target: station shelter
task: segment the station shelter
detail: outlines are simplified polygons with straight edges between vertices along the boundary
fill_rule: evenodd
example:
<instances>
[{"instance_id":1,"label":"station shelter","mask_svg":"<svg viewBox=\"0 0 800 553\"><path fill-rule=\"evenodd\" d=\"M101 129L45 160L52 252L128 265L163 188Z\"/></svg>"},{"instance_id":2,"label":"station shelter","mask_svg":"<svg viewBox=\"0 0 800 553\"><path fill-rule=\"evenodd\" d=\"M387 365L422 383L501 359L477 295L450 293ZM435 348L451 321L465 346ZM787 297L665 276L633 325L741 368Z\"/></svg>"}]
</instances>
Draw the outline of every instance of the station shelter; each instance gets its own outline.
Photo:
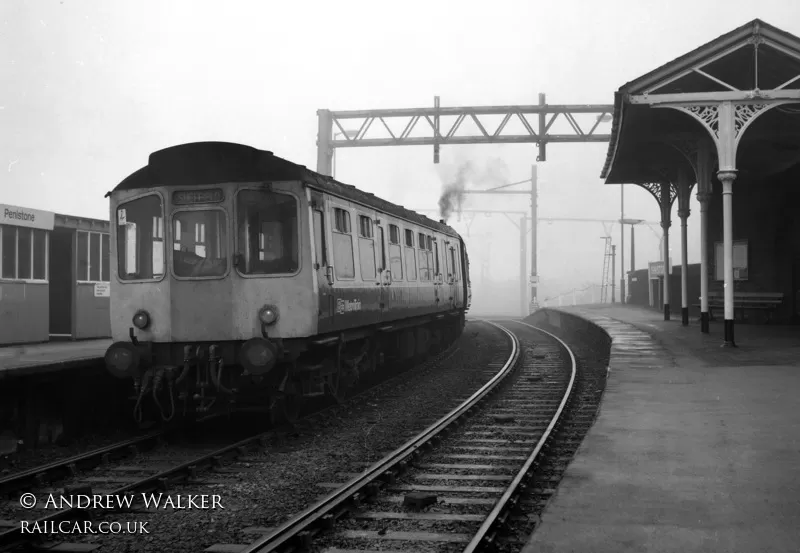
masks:
<instances>
[{"instance_id":1,"label":"station shelter","mask_svg":"<svg viewBox=\"0 0 800 553\"><path fill-rule=\"evenodd\" d=\"M734 347L734 313L770 311L774 322L796 322L800 313L800 114L800 38L756 19L626 84L616 92L611 136L606 162L601 174L607 184L636 184L649 191L659 204L663 234L662 260L668 257L672 208L676 200L680 220L681 268L663 278L660 299L666 321L679 304L683 325L689 324L689 309L696 304L700 311L701 331L709 333L709 304L724 312L723 346ZM687 257L687 224L690 195L695 187L700 207L701 260L699 273L699 294L691 298ZM673 279L679 278L680 297L676 302L671 291Z\"/></svg>"},{"instance_id":2,"label":"station shelter","mask_svg":"<svg viewBox=\"0 0 800 553\"><path fill-rule=\"evenodd\" d=\"M55 339L79 339L106 338L110 336L109 221L66 215L23 207L0 204L0 345L39 343Z\"/></svg>"}]
</instances>

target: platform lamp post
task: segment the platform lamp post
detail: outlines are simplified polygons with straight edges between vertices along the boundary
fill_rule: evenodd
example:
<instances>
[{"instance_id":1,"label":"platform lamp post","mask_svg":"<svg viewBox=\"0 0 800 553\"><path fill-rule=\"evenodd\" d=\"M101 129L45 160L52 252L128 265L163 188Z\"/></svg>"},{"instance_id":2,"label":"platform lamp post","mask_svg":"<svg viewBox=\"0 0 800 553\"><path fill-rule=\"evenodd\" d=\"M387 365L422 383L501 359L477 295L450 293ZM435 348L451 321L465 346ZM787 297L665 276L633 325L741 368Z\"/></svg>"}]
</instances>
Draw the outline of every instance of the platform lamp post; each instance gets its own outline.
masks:
<instances>
[{"instance_id":1,"label":"platform lamp post","mask_svg":"<svg viewBox=\"0 0 800 553\"><path fill-rule=\"evenodd\" d=\"M623 238L624 236L624 227L626 224L631 226L630 249L630 274L635 270L635 246L634 229L636 225L644 222L644 219L631 219L621 218L620 221ZM627 299L630 294L629 289L627 297L625 292L626 274L624 268L624 240L623 243L623 247L621 263L621 293L620 295L622 303L627 303Z\"/></svg>"},{"instance_id":2,"label":"platform lamp post","mask_svg":"<svg viewBox=\"0 0 800 553\"><path fill-rule=\"evenodd\" d=\"M343 132L338 132L334 133L334 142L338 136L344 136L349 139L354 139L358 135L359 131L357 130L346 130ZM336 162L336 148L333 148L332 157L332 178L335 178Z\"/></svg>"}]
</instances>

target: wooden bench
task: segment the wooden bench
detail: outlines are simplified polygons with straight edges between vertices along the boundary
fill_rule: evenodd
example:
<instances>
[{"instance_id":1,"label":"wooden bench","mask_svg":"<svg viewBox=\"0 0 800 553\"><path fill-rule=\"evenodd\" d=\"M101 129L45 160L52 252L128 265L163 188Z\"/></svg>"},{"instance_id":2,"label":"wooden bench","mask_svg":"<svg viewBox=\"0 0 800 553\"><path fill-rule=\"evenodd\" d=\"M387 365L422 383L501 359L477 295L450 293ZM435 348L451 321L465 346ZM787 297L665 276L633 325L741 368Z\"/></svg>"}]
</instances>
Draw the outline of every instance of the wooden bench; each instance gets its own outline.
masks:
<instances>
[{"instance_id":1,"label":"wooden bench","mask_svg":"<svg viewBox=\"0 0 800 553\"><path fill-rule=\"evenodd\" d=\"M747 310L760 310L765 312L767 316L767 323L770 322L772 314L777 307L782 304L784 297L784 293L744 292L734 292L734 315L736 310L740 310L742 318ZM713 309L724 309L724 296L723 292L716 291L708 293L708 300L709 316L710 320L714 320ZM700 304L695 304L695 307L700 307Z\"/></svg>"}]
</instances>

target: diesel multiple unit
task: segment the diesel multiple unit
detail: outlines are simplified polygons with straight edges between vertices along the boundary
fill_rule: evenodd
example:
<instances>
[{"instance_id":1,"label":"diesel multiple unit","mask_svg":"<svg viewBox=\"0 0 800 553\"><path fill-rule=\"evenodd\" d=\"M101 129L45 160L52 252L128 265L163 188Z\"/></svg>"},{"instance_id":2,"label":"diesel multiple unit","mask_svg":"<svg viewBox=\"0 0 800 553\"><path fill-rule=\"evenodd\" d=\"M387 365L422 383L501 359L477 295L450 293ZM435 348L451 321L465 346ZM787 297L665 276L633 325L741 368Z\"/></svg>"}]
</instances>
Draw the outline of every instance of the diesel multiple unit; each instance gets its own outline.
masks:
<instances>
[{"instance_id":1,"label":"diesel multiple unit","mask_svg":"<svg viewBox=\"0 0 800 553\"><path fill-rule=\"evenodd\" d=\"M148 165L131 174L111 192L111 325L115 343L106 351L107 370L134 383L137 419L151 410L167 421L180 411L186 414L204 413L219 405L260 405L269 407L275 417L292 417L304 397L326 395L341 398L362 375L375 372L392 360L413 360L445 347L461 333L470 298L469 267L464 241L452 228L296 164L248 146L218 142L179 145L150 154Z\"/></svg>"}]
</instances>

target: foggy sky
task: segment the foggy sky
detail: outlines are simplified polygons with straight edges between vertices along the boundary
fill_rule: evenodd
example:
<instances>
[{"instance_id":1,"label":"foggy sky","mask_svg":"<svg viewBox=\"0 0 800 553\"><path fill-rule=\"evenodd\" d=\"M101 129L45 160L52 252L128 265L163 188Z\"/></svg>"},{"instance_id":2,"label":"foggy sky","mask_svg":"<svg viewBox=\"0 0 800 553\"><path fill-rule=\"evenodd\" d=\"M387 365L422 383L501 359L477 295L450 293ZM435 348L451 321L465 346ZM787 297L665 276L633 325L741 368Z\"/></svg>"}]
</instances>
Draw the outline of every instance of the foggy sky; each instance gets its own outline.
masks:
<instances>
[{"instance_id":1,"label":"foggy sky","mask_svg":"<svg viewBox=\"0 0 800 553\"><path fill-rule=\"evenodd\" d=\"M29 0L0 2L0 162L0 203L108 219L107 191L146 162L149 152L184 142L219 140L248 144L316 169L317 108L337 110L433 106L433 95L440 95L442 106L534 104L540 91L547 94L548 103L613 103L613 92L625 83L756 17L800 36L800 4L796 1L595 1L395 2L265 2ZM549 144L547 161L539 164L539 215L619 219L619 186L604 186L599 177L608 144ZM432 147L347 148L337 152L337 178L407 207L437 209L442 169L432 164ZM539 226L539 271L543 278L562 278L577 282L600 281L603 225L554 223ZM518 231L506 218L477 216L470 229L471 252L491 251L490 271L494 277L518 273ZM528 178L537 153L534 145L442 146L441 166L503 158L513 181ZM659 220L657 204L646 191L626 186L626 217ZM657 259L657 233L642 226L637 235L637 265ZM698 203L693 195L690 223L690 263L699 260ZM505 197L480 197L480 208L520 209L520 203ZM678 224L672 224L673 262L680 263ZM615 244L619 244L619 226L612 229ZM451 221L462 234L467 226ZM473 197L464 207L477 207Z\"/></svg>"}]
</instances>

